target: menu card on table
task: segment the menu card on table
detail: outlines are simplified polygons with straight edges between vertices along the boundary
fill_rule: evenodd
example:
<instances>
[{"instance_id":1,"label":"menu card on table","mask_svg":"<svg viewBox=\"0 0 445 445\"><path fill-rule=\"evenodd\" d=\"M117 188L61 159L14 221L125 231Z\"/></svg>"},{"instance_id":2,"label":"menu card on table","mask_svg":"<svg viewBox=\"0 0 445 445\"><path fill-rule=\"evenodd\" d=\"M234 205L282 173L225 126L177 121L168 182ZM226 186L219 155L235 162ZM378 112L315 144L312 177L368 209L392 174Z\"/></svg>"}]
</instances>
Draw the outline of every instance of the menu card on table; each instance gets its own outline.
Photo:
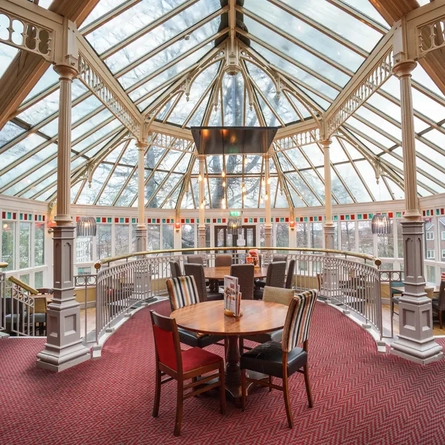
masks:
<instances>
[{"instance_id":1,"label":"menu card on table","mask_svg":"<svg viewBox=\"0 0 445 445\"><path fill-rule=\"evenodd\" d=\"M227 275L224 278L224 309L226 314L231 315L236 317L240 316L240 306L241 294L239 290L238 279L239 278Z\"/></svg>"}]
</instances>

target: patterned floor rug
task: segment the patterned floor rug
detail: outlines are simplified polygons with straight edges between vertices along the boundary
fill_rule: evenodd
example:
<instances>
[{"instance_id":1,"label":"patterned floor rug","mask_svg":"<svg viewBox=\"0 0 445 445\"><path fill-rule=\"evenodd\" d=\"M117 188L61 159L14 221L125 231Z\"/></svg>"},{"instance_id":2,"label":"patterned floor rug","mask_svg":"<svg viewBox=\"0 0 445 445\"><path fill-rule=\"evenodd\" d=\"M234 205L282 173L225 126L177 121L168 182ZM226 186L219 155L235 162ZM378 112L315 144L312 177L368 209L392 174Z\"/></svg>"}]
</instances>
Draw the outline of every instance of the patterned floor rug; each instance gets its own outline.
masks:
<instances>
[{"instance_id":1,"label":"patterned floor rug","mask_svg":"<svg viewBox=\"0 0 445 445\"><path fill-rule=\"evenodd\" d=\"M11 338L0 341L0 445L71 445L192 444L196 445L249 444L384 445L445 445L445 364L445 360L424 366L412 363L386 353L377 353L374 341L365 331L336 310L323 303L317 303L310 332L309 351L310 370L314 407L308 409L303 378L299 373L291 377L291 400L296 426L290 430L287 425L282 393L278 391L257 390L249 398L245 413L228 402L227 415L220 415L217 397L203 396L185 401L182 430L179 438L173 436L176 386L173 382L163 386L159 418L152 418L154 383L154 349L148 308L142 309L126 322L105 344L101 358L85 362L58 374L35 367L36 354L43 349L45 339L27 339ZM153 306L157 311L167 314L169 310L167 301ZM208 350L222 354L223 347L213 346Z\"/></svg>"}]
</instances>

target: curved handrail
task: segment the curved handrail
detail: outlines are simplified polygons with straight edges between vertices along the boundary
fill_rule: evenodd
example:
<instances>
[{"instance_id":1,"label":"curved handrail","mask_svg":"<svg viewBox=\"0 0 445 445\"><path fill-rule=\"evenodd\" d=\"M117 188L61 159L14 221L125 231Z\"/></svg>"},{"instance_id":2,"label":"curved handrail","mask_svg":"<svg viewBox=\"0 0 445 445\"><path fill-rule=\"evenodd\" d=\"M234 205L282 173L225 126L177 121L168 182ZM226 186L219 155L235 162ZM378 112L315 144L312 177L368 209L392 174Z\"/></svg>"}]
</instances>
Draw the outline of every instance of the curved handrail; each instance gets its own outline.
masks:
<instances>
[{"instance_id":1,"label":"curved handrail","mask_svg":"<svg viewBox=\"0 0 445 445\"><path fill-rule=\"evenodd\" d=\"M193 248L169 249L138 252L113 257L105 258L96 262L94 265L96 271L100 270L102 265L135 257L139 257L149 255L169 254L177 252L181 253L194 252L207 252L222 251L245 250L272 251L305 252L323 253L330 254L341 255L347 257L359 258L364 260L373 262L378 268L381 264L381 260L377 257L371 255L338 250L330 249L287 247L237 247L209 247L201 248L197 247Z\"/></svg>"}]
</instances>

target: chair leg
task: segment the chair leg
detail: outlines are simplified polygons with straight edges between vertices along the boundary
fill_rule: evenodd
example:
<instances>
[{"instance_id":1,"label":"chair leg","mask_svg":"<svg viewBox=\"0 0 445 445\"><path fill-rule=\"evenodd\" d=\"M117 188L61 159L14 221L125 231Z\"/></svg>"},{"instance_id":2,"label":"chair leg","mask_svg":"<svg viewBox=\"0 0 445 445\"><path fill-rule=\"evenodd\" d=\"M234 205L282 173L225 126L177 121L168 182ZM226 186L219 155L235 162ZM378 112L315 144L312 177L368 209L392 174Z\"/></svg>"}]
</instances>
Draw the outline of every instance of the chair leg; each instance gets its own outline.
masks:
<instances>
[{"instance_id":1,"label":"chair leg","mask_svg":"<svg viewBox=\"0 0 445 445\"><path fill-rule=\"evenodd\" d=\"M153 410L152 415L153 417L157 417L159 412L160 399L161 391L161 372L158 368L156 371L155 384L155 394Z\"/></svg>"},{"instance_id":2,"label":"chair leg","mask_svg":"<svg viewBox=\"0 0 445 445\"><path fill-rule=\"evenodd\" d=\"M286 411L286 412L289 428L293 428L293 419L290 404L289 394L288 377L286 369L283 374L283 392Z\"/></svg>"},{"instance_id":3,"label":"chair leg","mask_svg":"<svg viewBox=\"0 0 445 445\"><path fill-rule=\"evenodd\" d=\"M272 377L270 374L268 380L270 385L272 384ZM273 391L272 390L272 387L270 386L269 388L269 392Z\"/></svg>"},{"instance_id":4,"label":"chair leg","mask_svg":"<svg viewBox=\"0 0 445 445\"><path fill-rule=\"evenodd\" d=\"M179 437L181 428L183 412L183 396L184 398L183 390L184 392L183 386L183 382L182 380L178 380L177 385L177 402L176 415L175 424L174 435Z\"/></svg>"},{"instance_id":5,"label":"chair leg","mask_svg":"<svg viewBox=\"0 0 445 445\"><path fill-rule=\"evenodd\" d=\"M307 362L304 366L303 371L304 369L304 376L306 389L308 400L308 404L311 409L313 406L313 401L310 384L309 379L309 369L308 364Z\"/></svg>"},{"instance_id":6,"label":"chair leg","mask_svg":"<svg viewBox=\"0 0 445 445\"><path fill-rule=\"evenodd\" d=\"M439 312L439 322L441 330L443 328L442 315L443 311L439 311L441 310L437 311Z\"/></svg>"},{"instance_id":7,"label":"chair leg","mask_svg":"<svg viewBox=\"0 0 445 445\"><path fill-rule=\"evenodd\" d=\"M225 371L224 360L221 360L220 365L219 371L220 389L220 410L221 414L225 415L226 413L226 397L225 390L226 392L225 385Z\"/></svg>"},{"instance_id":8,"label":"chair leg","mask_svg":"<svg viewBox=\"0 0 445 445\"><path fill-rule=\"evenodd\" d=\"M241 407L243 412L245 410L246 400L247 385L245 384L247 383L246 378L246 369L242 369L241 372L241 385L242 399L242 403Z\"/></svg>"}]
</instances>

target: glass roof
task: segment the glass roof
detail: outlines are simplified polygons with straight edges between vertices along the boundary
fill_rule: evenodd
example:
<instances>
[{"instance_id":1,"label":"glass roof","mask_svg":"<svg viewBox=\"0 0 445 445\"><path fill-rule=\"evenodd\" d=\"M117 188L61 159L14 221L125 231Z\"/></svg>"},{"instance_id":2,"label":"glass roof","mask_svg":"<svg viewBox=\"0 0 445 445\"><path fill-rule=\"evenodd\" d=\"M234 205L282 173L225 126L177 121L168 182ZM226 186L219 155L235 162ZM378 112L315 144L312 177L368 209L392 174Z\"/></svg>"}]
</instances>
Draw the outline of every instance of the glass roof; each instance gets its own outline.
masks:
<instances>
[{"instance_id":1,"label":"glass roof","mask_svg":"<svg viewBox=\"0 0 445 445\"><path fill-rule=\"evenodd\" d=\"M236 27L232 29L228 11L232 2L221 0L100 0L81 26L80 31L143 115L158 125L150 135L144 164L145 204L147 208L186 209L199 207L199 168L192 137L174 136L174 129L189 129L193 126L276 126L280 128L311 121L330 107L390 27L368 0L246 0L236 2ZM392 77L332 135L331 156L332 200L335 205L404 198L404 189L399 80ZM71 197L74 204L137 207L138 159L135 140L125 127L77 78L72 85L72 108ZM45 201L54 200L56 191L59 87L57 74L49 67L0 132L0 151L3 166L0 170L0 194ZM271 202L274 208L321 206L325 205L324 162L322 147L314 137L304 142L293 136L275 140L270 150ZM419 65L413 73L414 121L416 136L418 192L420 196L445 192L445 98L429 75ZM265 193L264 174L266 161L262 155L218 155L205 158L205 204L207 208L263 208ZM0 77L19 51L0 42Z\"/></svg>"}]
</instances>

